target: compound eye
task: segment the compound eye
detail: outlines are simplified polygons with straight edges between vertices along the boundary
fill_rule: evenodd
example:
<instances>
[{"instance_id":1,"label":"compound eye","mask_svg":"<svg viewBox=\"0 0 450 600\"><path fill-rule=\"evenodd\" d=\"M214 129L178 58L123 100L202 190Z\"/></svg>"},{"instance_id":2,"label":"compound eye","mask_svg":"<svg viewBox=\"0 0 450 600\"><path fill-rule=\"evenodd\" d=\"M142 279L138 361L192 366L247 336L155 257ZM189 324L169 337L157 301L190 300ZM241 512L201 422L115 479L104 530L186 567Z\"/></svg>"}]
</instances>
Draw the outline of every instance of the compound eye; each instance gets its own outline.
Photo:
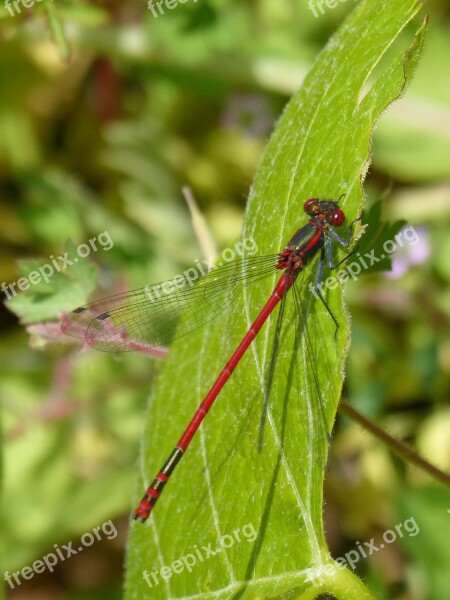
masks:
<instances>
[{"instance_id":1,"label":"compound eye","mask_svg":"<svg viewBox=\"0 0 450 600\"><path fill-rule=\"evenodd\" d=\"M333 213L332 218L332 224L335 226L339 226L343 224L345 220L345 216L343 211L341 209L337 208L336 208Z\"/></svg>"},{"instance_id":2,"label":"compound eye","mask_svg":"<svg viewBox=\"0 0 450 600\"><path fill-rule=\"evenodd\" d=\"M304 204L304 208L303 206L305 212L311 215L315 214L317 205L318 203L318 199L316 198L310 198L312 199L308 199Z\"/></svg>"}]
</instances>

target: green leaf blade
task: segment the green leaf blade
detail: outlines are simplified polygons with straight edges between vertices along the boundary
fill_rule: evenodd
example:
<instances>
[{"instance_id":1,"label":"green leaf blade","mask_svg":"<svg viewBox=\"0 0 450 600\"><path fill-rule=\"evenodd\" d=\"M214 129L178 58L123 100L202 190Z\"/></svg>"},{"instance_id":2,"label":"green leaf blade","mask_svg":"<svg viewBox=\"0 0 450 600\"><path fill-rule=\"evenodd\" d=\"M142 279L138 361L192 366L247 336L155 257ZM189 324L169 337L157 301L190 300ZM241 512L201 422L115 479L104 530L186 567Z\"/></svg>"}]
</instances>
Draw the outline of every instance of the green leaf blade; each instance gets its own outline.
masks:
<instances>
[{"instance_id":1,"label":"green leaf blade","mask_svg":"<svg viewBox=\"0 0 450 600\"><path fill-rule=\"evenodd\" d=\"M308 286L315 280L316 263L299 275L303 305L311 305L308 320L308 335L297 341L293 298L288 298L262 453L257 443L263 393L277 315L273 315L250 347L201 428L146 525L133 524L128 551L127 599L138 598L312 598L323 590L342 598L362 598L371 596L348 570L341 570L329 557L322 522L322 485L328 448L324 429L331 431L342 385L344 361L348 345L348 326L339 286L327 292L327 302L341 325L334 343L335 326L321 302L314 302ZM302 207L308 197L336 198L345 193L342 203L349 223L358 215L362 198L361 183L368 166L371 134L377 114L402 93L419 53L424 30L420 29L410 49L396 57L387 69L390 78L379 77L363 100L359 100L369 75L400 32L420 8L416 3L397 0L390 2L364 2L356 8L319 57L301 89L288 104L266 149L251 190L242 239L254 238L260 255L281 251L294 231L305 223ZM198 405L272 291L276 276L244 291L242 302L188 338L179 339L173 346L150 409L141 469L147 485L172 449ZM198 550L201 555L191 568L178 566ZM302 356L313 349L316 373ZM311 580L311 573L323 572L327 566L327 576ZM205 556L204 546L218 551L212 556ZM317 399L316 376L321 384L321 398ZM140 480L136 497L140 497L145 485ZM337 252L336 261L346 255L343 249ZM227 549L220 544L225 539L231 543Z\"/></svg>"}]
</instances>

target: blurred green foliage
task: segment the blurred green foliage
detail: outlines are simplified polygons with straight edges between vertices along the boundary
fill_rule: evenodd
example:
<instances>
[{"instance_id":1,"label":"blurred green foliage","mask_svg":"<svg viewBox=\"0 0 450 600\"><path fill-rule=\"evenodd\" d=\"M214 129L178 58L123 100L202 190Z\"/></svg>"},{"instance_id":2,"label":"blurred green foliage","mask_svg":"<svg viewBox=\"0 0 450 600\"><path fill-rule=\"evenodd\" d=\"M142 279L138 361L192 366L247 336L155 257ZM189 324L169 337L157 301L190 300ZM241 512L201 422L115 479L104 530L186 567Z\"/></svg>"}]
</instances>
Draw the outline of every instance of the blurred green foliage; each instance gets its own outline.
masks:
<instances>
[{"instance_id":1,"label":"blurred green foliage","mask_svg":"<svg viewBox=\"0 0 450 600\"><path fill-rule=\"evenodd\" d=\"M86 284L52 311L68 310L88 299L94 286L99 296L171 277L202 256L179 188L190 184L221 248L238 238L247 192L268 136L287 99L297 89L319 50L354 4L346 2L317 19L301 0L209 0L183 4L155 19L142 2L55 2L43 2L13 17L1 7L0 76L0 282L15 282L20 276L17 260L44 260L64 253L68 240L77 245L108 229L115 244L111 250L93 253L78 265L86 275ZM100 540L82 556L60 564L55 572L38 575L15 590L28 598L120 598L122 552L148 396L161 365L137 354L114 357L90 351L83 353L50 328L36 330L31 349L24 328L1 306L0 385L4 445L1 553L4 570L16 571L112 517L120 532L116 541ZM365 185L367 208L381 198L384 218L413 225L420 234L419 251L394 258L393 276L375 272L345 286L352 319L352 344L346 377L346 396L355 406L445 470L449 470L450 440L449 244L450 236L450 47L448 2L436 0L429 7L431 25L422 61L408 94L383 116L374 135L373 164ZM336 557L413 515L422 534L404 538L356 566L378 598L444 600L449 586L444 560L449 557L448 516L448 492L402 461L358 427L343 420L338 422L326 488L325 514L329 546ZM411 38L411 28L400 35L400 44ZM18 300L27 303L27 291Z\"/></svg>"}]
</instances>

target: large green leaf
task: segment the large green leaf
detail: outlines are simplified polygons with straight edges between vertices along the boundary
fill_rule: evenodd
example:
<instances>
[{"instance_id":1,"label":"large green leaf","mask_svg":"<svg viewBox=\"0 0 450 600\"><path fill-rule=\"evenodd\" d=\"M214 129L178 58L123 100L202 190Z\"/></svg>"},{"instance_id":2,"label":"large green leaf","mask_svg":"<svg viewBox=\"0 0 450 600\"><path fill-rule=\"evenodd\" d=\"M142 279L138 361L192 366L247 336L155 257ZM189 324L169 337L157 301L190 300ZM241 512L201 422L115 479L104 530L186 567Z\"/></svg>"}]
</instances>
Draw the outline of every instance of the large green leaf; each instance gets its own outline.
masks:
<instances>
[{"instance_id":1,"label":"large green leaf","mask_svg":"<svg viewBox=\"0 0 450 600\"><path fill-rule=\"evenodd\" d=\"M311 306L308 321L308 337L294 327L293 298L288 298L281 340L282 348L277 365L262 452L258 451L257 437L261 413L261 400L277 316L270 319L226 386L146 525L132 525L128 550L127 598L313 598L322 591L340 598L370 598L370 594L357 579L330 559L322 524L322 485L328 449L323 416L330 431L338 403L348 339L348 328L339 288L327 292L328 304L341 323L335 339L335 326L321 303L314 300L307 286L315 277L314 266L300 276L303 306ZM369 0L358 5L320 55L302 87L288 105L268 145L252 186L242 238L254 237L260 255L278 252L295 230L304 223L303 202L313 196L336 198L346 193L342 204L349 222L357 216L362 199L361 181L368 168L370 139L375 120L386 107L403 92L420 52L425 26L419 30L409 50L390 47L420 8L413 0L377 1ZM271 278L244 292L242 301L202 330L175 343L149 409L149 417L136 496L136 500L172 449L198 404L271 291L275 280ZM312 350L316 370L304 363L304 354ZM384 63L369 87L367 81L382 57ZM317 395L316 377L321 383L321 396ZM208 556L207 547L217 552Z\"/></svg>"}]
</instances>

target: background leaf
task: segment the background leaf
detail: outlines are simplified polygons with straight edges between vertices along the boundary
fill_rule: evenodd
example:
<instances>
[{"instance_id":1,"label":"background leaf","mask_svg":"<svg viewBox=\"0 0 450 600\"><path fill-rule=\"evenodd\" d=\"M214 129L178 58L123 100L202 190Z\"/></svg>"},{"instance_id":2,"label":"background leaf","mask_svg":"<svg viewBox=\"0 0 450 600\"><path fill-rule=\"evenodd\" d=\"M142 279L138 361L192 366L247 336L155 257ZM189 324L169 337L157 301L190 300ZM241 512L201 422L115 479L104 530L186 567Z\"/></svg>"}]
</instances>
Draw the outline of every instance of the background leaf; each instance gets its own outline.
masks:
<instances>
[{"instance_id":1,"label":"background leaf","mask_svg":"<svg viewBox=\"0 0 450 600\"><path fill-rule=\"evenodd\" d=\"M263 452L258 454L256 441L260 414L260 401L275 319L271 320L238 368L200 432L146 527L135 523L129 540L127 598L202 598L311 597L324 590L340 598L361 598L370 596L348 571L339 571L328 556L322 525L322 482L327 452L319 419L306 421L308 408L318 414L311 400L311 375L301 367L290 372L292 358L287 350L280 356ZM419 31L409 51L390 46L419 9L416 3L397 0L390 2L364 2L354 10L322 52L300 90L286 108L269 143L252 186L242 238L255 237L260 254L277 252L305 219L300 210L305 199L315 196L336 198L344 193L348 194L342 203L349 222L357 216L361 200L361 183L369 164L368 148L375 118L403 91L420 51L424 29ZM142 466L145 482L139 481L136 499L165 459L197 405L269 293L274 282L270 280L245 298L243 303L197 334L175 343L151 405ZM313 306L314 324L310 324L312 344L320 351L319 378L326 383L322 399L328 423L332 423L339 398L347 337L346 324L342 318L337 344L330 343L334 338L334 326L322 306ZM259 532L255 540L246 539L194 566L162 579L160 569L208 544L218 549L221 537L247 528ZM327 297L334 314L342 314L341 294L337 289ZM315 278L312 268L302 278L304 299L308 298L307 284ZM294 347L292 328L283 333L283 348ZM366 83L382 57L382 68L367 90ZM324 577L313 585L307 581L311 568ZM151 590L142 575L156 572ZM291 302L287 307L286 322L292 321ZM329 577L323 573L326 566L332 568ZM308 443L309 438L323 443Z\"/></svg>"},{"instance_id":2,"label":"background leaf","mask_svg":"<svg viewBox=\"0 0 450 600\"><path fill-rule=\"evenodd\" d=\"M19 267L21 277L13 288L8 288L10 297L7 304L10 309L20 318L22 323L27 324L51 319L60 310L69 310L84 303L96 287L97 271L95 267L89 264L89 259L78 257L76 244L68 242L62 253L56 257L52 256L47 259L22 261ZM20 293L19 282L23 290L28 291L27 295ZM70 261L65 267L65 262L60 256Z\"/></svg>"}]
</instances>

